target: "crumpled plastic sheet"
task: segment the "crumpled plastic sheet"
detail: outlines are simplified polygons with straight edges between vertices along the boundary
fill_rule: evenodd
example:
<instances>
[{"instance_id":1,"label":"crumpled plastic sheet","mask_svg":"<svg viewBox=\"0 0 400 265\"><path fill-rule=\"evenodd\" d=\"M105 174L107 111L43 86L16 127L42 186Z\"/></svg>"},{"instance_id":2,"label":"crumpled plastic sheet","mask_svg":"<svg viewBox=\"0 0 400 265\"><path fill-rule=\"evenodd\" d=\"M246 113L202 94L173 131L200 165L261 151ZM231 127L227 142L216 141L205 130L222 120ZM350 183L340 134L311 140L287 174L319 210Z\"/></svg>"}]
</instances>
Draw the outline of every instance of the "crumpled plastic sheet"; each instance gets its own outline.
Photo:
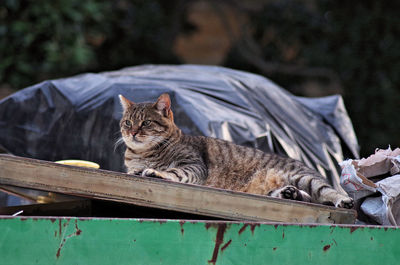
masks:
<instances>
[{"instance_id":1,"label":"crumpled plastic sheet","mask_svg":"<svg viewBox=\"0 0 400 265\"><path fill-rule=\"evenodd\" d=\"M342 98L338 95L320 98L303 98L294 96L264 77L250 73L214 66L180 65L145 65L96 74L88 73L61 79L45 81L22 90L0 101L0 146L9 152L16 155L54 161L64 159L83 159L99 163L103 169L123 171L123 146L114 146L120 136L118 124L122 114L118 93L135 102L154 101L162 93L167 92L171 97L175 121L185 134L203 135L225 139L239 144L258 148L264 151L286 155L301 161L325 175L335 187L340 189L338 162L343 161L343 151L348 158L358 158L358 144L352 125L344 106Z\"/></svg>"}]
</instances>

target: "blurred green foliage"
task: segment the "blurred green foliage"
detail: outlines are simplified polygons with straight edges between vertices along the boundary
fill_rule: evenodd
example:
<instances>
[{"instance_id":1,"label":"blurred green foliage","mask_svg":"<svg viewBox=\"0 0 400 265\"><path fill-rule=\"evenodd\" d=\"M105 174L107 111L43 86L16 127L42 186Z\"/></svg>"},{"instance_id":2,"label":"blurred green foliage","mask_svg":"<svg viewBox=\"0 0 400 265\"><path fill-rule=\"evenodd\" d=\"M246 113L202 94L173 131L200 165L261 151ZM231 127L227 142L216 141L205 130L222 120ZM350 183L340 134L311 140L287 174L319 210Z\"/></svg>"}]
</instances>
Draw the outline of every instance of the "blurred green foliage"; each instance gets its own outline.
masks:
<instances>
[{"instance_id":1,"label":"blurred green foliage","mask_svg":"<svg viewBox=\"0 0 400 265\"><path fill-rule=\"evenodd\" d=\"M361 148L361 155L365 156L374 152L375 148L400 147L400 121L399 117L400 105L400 3L368 0L360 1L342 1L324 0L305 3L304 1L288 0L272 2L259 11L252 12L251 21L253 28L251 36L259 46L261 52L260 57L267 61L282 62L299 66L333 70L337 75L343 88L346 107L352 120ZM282 86L289 89L308 77L291 74L276 73L268 76ZM237 57L237 53L232 53L227 64L236 68L257 71L255 67Z\"/></svg>"},{"instance_id":2,"label":"blurred green foliage","mask_svg":"<svg viewBox=\"0 0 400 265\"><path fill-rule=\"evenodd\" d=\"M351 117L361 146L362 155L370 154L376 147L385 148L390 144L394 147L400 146L400 123L398 118L400 94L400 29L399 2L393 1L389 4L385 1L338 1L328 0L312 1L283 0L279 1L265 1L264 8L248 9L250 27L244 37L250 37L257 47L256 57L268 62L277 62L312 69L328 69L338 77L343 88L346 106ZM127 0L106 1L96 0L3 0L0 6L0 84L7 84L15 88L22 88L40 81L90 71L116 70L122 67L148 63L179 63L173 51L174 38L185 28L184 14L185 8L190 1L180 0L165 1ZM296 75L296 68L294 72L289 71L272 73L267 76L289 90L310 76ZM236 46L231 52L224 65L230 67L266 74L241 55ZM231 6L246 9L237 1L225 1Z\"/></svg>"},{"instance_id":3,"label":"blurred green foliage","mask_svg":"<svg viewBox=\"0 0 400 265\"><path fill-rule=\"evenodd\" d=\"M339 74L343 84L347 108L351 116L362 147L362 151L368 154L373 152L375 148L386 148L390 144L394 147L400 147L400 74L400 18L399 14L400 6L396 0L393 5L383 1L346 1L338 3L334 1L327 1L323 7L327 21L326 35L326 40L320 42L322 47L311 58L310 63L316 63L333 69ZM326 59L317 59L318 55L325 55Z\"/></svg>"},{"instance_id":4,"label":"blurred green foliage","mask_svg":"<svg viewBox=\"0 0 400 265\"><path fill-rule=\"evenodd\" d=\"M146 63L171 62L176 61L172 51L168 24L170 20L166 8L156 1L143 1L57 0L3 0L0 9L0 84L7 83L13 87L20 88L48 78L66 76L84 71L97 71L114 69L125 66Z\"/></svg>"}]
</instances>

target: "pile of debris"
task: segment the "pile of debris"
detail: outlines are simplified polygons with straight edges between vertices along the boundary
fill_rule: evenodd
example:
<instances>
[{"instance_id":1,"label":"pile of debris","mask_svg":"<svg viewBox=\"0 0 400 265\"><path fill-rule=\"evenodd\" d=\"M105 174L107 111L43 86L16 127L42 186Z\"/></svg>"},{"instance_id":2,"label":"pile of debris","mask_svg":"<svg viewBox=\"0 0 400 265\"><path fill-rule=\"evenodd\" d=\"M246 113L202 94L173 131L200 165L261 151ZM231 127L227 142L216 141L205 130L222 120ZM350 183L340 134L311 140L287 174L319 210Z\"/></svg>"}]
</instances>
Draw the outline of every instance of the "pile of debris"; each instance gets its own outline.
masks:
<instances>
[{"instance_id":1,"label":"pile of debris","mask_svg":"<svg viewBox=\"0 0 400 265\"><path fill-rule=\"evenodd\" d=\"M400 222L400 147L392 151L390 147L385 150L381 149L377 149L373 155L359 160L353 160L349 159L339 164L342 166L341 185L345 190L355 201L357 209L359 213L358 219L362 222L369 224L392 225L397 226Z\"/></svg>"}]
</instances>

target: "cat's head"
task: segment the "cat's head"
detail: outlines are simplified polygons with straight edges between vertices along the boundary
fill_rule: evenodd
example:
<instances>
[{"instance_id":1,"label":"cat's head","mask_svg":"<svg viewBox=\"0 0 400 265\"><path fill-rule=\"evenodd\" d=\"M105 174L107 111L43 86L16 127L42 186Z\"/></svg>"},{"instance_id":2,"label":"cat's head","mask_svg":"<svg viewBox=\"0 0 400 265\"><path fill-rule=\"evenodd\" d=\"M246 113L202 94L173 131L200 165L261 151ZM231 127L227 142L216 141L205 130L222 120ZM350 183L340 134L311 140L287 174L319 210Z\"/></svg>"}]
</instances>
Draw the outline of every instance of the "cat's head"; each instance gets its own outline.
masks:
<instances>
[{"instance_id":1,"label":"cat's head","mask_svg":"<svg viewBox=\"0 0 400 265\"><path fill-rule=\"evenodd\" d=\"M122 137L126 145L131 149L137 151L145 151L161 145L177 134L179 130L174 123L173 114L171 110L171 102L168 94L165 93L160 96L156 102L152 103L135 103L120 95L119 96L123 110L123 116L120 122L120 125Z\"/></svg>"}]
</instances>

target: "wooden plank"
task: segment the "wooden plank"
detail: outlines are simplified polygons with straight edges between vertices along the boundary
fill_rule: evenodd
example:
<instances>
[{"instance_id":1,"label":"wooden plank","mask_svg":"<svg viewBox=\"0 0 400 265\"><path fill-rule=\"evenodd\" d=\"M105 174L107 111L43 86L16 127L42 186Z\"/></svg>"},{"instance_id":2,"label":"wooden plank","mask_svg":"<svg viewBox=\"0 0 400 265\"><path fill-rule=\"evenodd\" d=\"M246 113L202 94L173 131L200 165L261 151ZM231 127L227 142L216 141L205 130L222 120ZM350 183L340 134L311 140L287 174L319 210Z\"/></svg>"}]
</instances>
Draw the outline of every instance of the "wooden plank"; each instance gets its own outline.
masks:
<instances>
[{"instance_id":1,"label":"wooden plank","mask_svg":"<svg viewBox=\"0 0 400 265\"><path fill-rule=\"evenodd\" d=\"M122 173L62 165L50 162L0 154L0 184L4 184L81 196L130 203L138 205L197 214L235 220L266 221L273 221L297 223L355 223L355 210L339 209L327 206L298 202L236 192L196 185L177 183L154 178L138 177Z\"/></svg>"},{"instance_id":2,"label":"wooden plank","mask_svg":"<svg viewBox=\"0 0 400 265\"><path fill-rule=\"evenodd\" d=\"M12 215L17 213L22 216L75 216L84 217L90 217L92 212L92 201L88 199L81 199L79 200L67 201L51 203L35 204L15 206L0 207L0 215Z\"/></svg>"},{"instance_id":3,"label":"wooden plank","mask_svg":"<svg viewBox=\"0 0 400 265\"><path fill-rule=\"evenodd\" d=\"M42 203L47 203L60 202L67 201L79 200L83 199L79 197L62 194L50 192L36 190L18 187L6 185L0 185L0 191L28 200L35 203L37 202Z\"/></svg>"}]
</instances>

